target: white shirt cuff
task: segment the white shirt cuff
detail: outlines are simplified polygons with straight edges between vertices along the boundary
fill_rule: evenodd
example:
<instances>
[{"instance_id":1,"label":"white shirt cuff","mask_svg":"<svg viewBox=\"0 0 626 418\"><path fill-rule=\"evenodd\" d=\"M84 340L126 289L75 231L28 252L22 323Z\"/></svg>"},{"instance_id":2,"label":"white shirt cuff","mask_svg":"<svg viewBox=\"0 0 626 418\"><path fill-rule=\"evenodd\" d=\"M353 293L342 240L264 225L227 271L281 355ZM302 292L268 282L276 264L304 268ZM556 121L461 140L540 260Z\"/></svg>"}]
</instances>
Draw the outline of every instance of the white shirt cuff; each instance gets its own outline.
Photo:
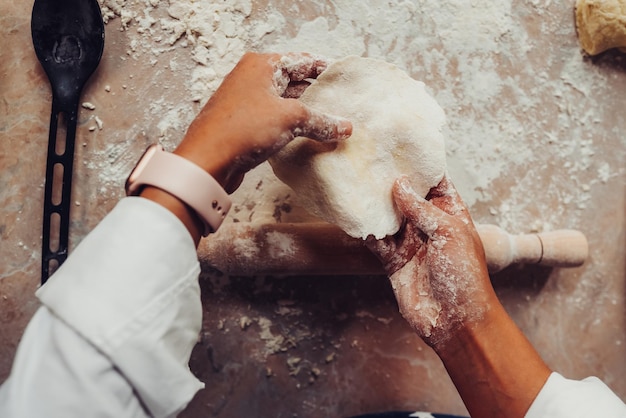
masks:
<instances>
[{"instance_id":1,"label":"white shirt cuff","mask_svg":"<svg viewBox=\"0 0 626 418\"><path fill-rule=\"evenodd\" d=\"M601 381L595 377L590 377L580 381L567 379L557 373L552 373L541 390L526 414L524 418L584 418L591 417L614 418L626 418L626 405Z\"/></svg>"},{"instance_id":2,"label":"white shirt cuff","mask_svg":"<svg viewBox=\"0 0 626 418\"><path fill-rule=\"evenodd\" d=\"M111 213L88 235L59 269L37 293L40 301L57 316L105 354L131 383L153 416L171 416L183 409L202 385L190 372L188 363L191 351L197 340L201 325L202 310L198 280L200 269L193 240L181 221L165 208L149 200L137 197L122 199Z\"/></svg>"}]
</instances>

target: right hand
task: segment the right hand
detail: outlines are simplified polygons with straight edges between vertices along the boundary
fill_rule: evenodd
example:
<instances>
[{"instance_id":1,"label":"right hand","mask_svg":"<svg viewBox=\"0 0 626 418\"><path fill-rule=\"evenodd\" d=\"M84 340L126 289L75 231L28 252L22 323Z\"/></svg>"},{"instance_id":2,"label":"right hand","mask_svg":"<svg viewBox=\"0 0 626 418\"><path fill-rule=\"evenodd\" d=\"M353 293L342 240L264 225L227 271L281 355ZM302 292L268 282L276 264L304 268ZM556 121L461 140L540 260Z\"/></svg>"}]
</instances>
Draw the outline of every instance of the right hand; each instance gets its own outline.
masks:
<instances>
[{"instance_id":1,"label":"right hand","mask_svg":"<svg viewBox=\"0 0 626 418\"><path fill-rule=\"evenodd\" d=\"M305 80L319 76L328 67L325 59L304 53L293 53L284 55L247 53L226 77L220 86L191 124L183 140L175 152L204 168L231 194L238 186L245 173L264 161L283 147L296 136L304 136L321 141L335 141L345 139L352 134L352 126L350 122L342 118L320 112L307 106L297 99L309 83Z\"/></svg>"},{"instance_id":2,"label":"right hand","mask_svg":"<svg viewBox=\"0 0 626 418\"><path fill-rule=\"evenodd\" d=\"M264 161L279 150L296 136L304 136L321 141L335 141L345 139L352 134L352 126L350 122L342 118L322 113L306 106L297 99L309 84L306 79L317 77L327 68L326 60L304 53L295 53L283 55L247 53L225 78L220 86L191 124L183 139L174 152L201 167L216 179L228 193L234 192L242 181L246 172ZM177 198L157 188L146 187L141 195L162 205L179 217L188 229L195 242L199 242L203 224L197 214Z\"/></svg>"},{"instance_id":3,"label":"right hand","mask_svg":"<svg viewBox=\"0 0 626 418\"><path fill-rule=\"evenodd\" d=\"M420 336L433 348L437 348L449 340L458 329L480 321L492 302L498 303L489 279L482 242L473 224L467 208L449 179L445 177L438 186L432 189L426 199L418 195L411 186L408 178L404 177L397 180L393 188L393 196L396 204L406 219L405 224L398 233L380 240L368 239L367 245L382 261L389 277L402 315Z\"/></svg>"}]
</instances>

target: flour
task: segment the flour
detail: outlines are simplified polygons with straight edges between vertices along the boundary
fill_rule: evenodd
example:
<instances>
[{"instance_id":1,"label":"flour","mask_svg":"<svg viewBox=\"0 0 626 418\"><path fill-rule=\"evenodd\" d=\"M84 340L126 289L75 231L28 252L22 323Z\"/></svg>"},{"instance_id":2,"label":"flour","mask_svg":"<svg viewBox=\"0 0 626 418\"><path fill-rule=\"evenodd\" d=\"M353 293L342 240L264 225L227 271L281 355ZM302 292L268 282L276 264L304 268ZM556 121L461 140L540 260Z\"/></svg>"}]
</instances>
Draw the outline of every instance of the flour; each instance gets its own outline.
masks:
<instances>
[{"instance_id":1,"label":"flour","mask_svg":"<svg viewBox=\"0 0 626 418\"><path fill-rule=\"evenodd\" d=\"M107 23L119 17L121 30L137 32L131 39L131 47L127 54L136 59L150 59L154 64L161 55L174 49L183 48L187 50L190 60L197 65L191 67L191 76L187 84L191 100L204 103L216 89L223 78L234 66L242 55L255 44L252 35L260 37L274 29L269 22L256 26L248 19L252 10L252 2L248 0L237 0L217 2L192 2L184 0L170 0L165 7L165 1L152 0L143 2L120 0L101 0L103 15ZM145 2L145 8L139 13L134 5Z\"/></svg>"},{"instance_id":2,"label":"flour","mask_svg":"<svg viewBox=\"0 0 626 418\"><path fill-rule=\"evenodd\" d=\"M294 255L294 239L290 236L291 235L273 231L275 232L268 232L266 235L266 240L268 247L268 255L272 258L277 259L288 258Z\"/></svg>"},{"instance_id":3,"label":"flour","mask_svg":"<svg viewBox=\"0 0 626 418\"><path fill-rule=\"evenodd\" d=\"M158 119L160 140L173 145L180 139L182 131L245 51L306 51L332 58L356 55L380 58L404 68L414 78L425 82L429 91L446 111L448 124L445 129L449 175L480 222L495 223L512 232L526 231L529 225L543 229L574 227L585 219L585 211L596 188L624 173L617 160L601 160L595 154L597 141L620 141L620 121L604 121L611 112L609 104L618 91L606 91L607 78L616 75L582 62L571 18L554 2L533 1L522 4L506 0L462 2L447 0L432 2L417 0L395 2L393 7L383 7L375 0L356 2L342 0L294 3L290 7L273 0L259 4L244 0L213 2L138 0L100 0L106 21L129 35L128 58L156 67L164 60L168 62L169 76L183 81L187 101L163 96L164 102L179 109L164 116L157 107L147 107L139 128ZM593 127L611 122L616 129L612 138L598 138ZM540 35L532 32L526 21L541 19ZM540 197L527 195L550 177ZM244 184L239 194L243 196L255 187ZM555 172L529 168L557 166ZM551 39L539 48L539 37ZM584 104L591 99L595 106Z\"/></svg>"},{"instance_id":4,"label":"flour","mask_svg":"<svg viewBox=\"0 0 626 418\"><path fill-rule=\"evenodd\" d=\"M259 338L265 343L265 355L274 354L282 351L286 351L285 344L286 340L284 336L280 334L274 334L271 329L272 323L270 319L263 317L258 318L258 324L260 328Z\"/></svg>"}]
</instances>

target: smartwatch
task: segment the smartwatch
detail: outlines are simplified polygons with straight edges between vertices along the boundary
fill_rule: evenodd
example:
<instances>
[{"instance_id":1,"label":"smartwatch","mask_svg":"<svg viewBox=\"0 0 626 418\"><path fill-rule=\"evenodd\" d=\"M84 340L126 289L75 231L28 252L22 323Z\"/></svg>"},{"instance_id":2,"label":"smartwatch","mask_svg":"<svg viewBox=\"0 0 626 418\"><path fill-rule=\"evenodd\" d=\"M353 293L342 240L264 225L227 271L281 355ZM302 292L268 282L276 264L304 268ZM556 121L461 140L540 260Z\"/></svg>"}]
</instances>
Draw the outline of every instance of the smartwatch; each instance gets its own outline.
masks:
<instances>
[{"instance_id":1,"label":"smartwatch","mask_svg":"<svg viewBox=\"0 0 626 418\"><path fill-rule=\"evenodd\" d=\"M232 204L231 200L226 192L213 177L197 165L182 157L165 151L161 145L155 144L147 148L126 181L125 188L127 196L138 196L144 187L149 185L160 189L174 196L192 208L204 222L203 236L216 231L222 223Z\"/></svg>"}]
</instances>

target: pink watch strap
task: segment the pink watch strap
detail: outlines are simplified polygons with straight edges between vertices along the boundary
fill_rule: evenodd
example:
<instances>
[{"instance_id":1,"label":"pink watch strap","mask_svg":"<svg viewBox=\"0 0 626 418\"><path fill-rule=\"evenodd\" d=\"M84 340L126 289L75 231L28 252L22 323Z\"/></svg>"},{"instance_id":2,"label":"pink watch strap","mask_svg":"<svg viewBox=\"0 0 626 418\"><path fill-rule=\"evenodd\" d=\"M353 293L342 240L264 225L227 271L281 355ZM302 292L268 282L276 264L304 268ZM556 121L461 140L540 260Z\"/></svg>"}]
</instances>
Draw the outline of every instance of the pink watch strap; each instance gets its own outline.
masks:
<instances>
[{"instance_id":1,"label":"pink watch strap","mask_svg":"<svg viewBox=\"0 0 626 418\"><path fill-rule=\"evenodd\" d=\"M217 181L209 174L197 165L182 157L165 151L162 146L156 145L151 156L146 155L146 164L138 163L136 177L131 174L126 194L133 195L138 194L143 186L148 185L161 189L175 196L196 211L203 220L205 224L204 236L217 230L226 216L232 204L230 197Z\"/></svg>"}]
</instances>

